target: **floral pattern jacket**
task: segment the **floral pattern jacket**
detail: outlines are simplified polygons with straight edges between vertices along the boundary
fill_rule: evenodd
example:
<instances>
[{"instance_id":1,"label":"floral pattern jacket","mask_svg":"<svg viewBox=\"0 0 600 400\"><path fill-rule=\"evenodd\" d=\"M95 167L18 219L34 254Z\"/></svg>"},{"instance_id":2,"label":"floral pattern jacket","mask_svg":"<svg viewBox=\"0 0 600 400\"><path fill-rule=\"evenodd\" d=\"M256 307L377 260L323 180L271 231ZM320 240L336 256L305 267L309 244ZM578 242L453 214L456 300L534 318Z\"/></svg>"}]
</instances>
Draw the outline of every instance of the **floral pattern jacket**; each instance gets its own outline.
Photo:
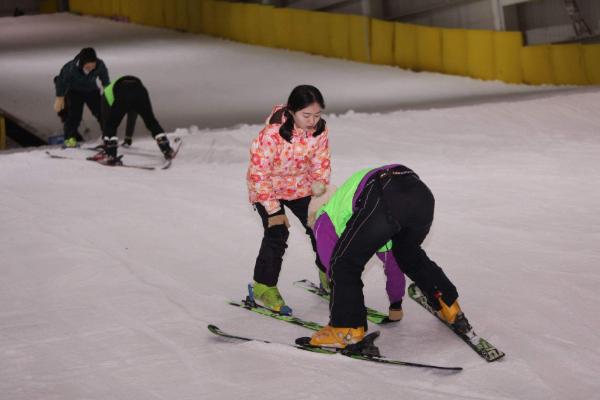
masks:
<instances>
[{"instance_id":1,"label":"floral pattern jacket","mask_svg":"<svg viewBox=\"0 0 600 400\"><path fill-rule=\"evenodd\" d=\"M327 128L315 138L312 131L306 131L295 127L292 136L291 143L282 138L279 133L279 129L285 121L283 114L279 123L273 123L272 118L273 114L282 109L282 105L274 107L267 121L266 126L261 130L257 138L253 140L250 150L250 162L247 173L247 184L249 192L249 199L251 203L260 203L270 215L280 210L281 206L279 200L293 200L312 195L311 184L317 180L328 185L331 171Z\"/></svg>"}]
</instances>

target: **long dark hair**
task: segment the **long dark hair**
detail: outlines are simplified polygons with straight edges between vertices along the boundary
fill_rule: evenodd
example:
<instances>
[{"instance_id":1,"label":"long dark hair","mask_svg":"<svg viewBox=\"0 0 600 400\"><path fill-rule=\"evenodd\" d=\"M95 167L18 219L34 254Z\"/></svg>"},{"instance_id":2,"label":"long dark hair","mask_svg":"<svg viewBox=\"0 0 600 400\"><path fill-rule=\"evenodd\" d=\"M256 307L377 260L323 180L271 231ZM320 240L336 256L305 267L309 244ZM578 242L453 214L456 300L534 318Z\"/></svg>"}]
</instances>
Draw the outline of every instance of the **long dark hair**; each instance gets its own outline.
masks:
<instances>
[{"instance_id":1,"label":"long dark hair","mask_svg":"<svg viewBox=\"0 0 600 400\"><path fill-rule=\"evenodd\" d=\"M288 100L286 107L273 114L269 122L272 123L281 123L284 115L286 119L280 128L279 133L282 138L288 142L291 142L292 134L294 126L294 120L292 114L307 107L316 102L323 110L326 106L321 92L315 87L311 85L301 85L294 88L290 94ZM317 137L325 130L326 122L322 117L318 122L313 136Z\"/></svg>"}]
</instances>

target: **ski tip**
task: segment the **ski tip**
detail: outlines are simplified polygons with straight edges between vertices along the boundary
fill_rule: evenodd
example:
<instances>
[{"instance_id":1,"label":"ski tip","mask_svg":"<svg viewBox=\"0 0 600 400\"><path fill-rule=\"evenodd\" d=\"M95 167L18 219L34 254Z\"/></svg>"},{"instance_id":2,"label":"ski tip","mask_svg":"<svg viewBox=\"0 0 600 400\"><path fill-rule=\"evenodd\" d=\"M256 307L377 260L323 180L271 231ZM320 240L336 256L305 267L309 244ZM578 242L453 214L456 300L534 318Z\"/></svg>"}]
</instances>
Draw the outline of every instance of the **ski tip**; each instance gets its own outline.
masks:
<instances>
[{"instance_id":1,"label":"ski tip","mask_svg":"<svg viewBox=\"0 0 600 400\"><path fill-rule=\"evenodd\" d=\"M310 346L310 342L311 338L309 337L299 337L301 338L297 338L295 341L296 344L302 346Z\"/></svg>"},{"instance_id":2,"label":"ski tip","mask_svg":"<svg viewBox=\"0 0 600 400\"><path fill-rule=\"evenodd\" d=\"M363 339L363 341L366 340L374 340L378 338L381 334L381 332L379 331L375 331L366 335Z\"/></svg>"},{"instance_id":3,"label":"ski tip","mask_svg":"<svg viewBox=\"0 0 600 400\"><path fill-rule=\"evenodd\" d=\"M279 311L279 314L287 316L292 316L293 311L289 306L285 305L284 306L283 305Z\"/></svg>"}]
</instances>

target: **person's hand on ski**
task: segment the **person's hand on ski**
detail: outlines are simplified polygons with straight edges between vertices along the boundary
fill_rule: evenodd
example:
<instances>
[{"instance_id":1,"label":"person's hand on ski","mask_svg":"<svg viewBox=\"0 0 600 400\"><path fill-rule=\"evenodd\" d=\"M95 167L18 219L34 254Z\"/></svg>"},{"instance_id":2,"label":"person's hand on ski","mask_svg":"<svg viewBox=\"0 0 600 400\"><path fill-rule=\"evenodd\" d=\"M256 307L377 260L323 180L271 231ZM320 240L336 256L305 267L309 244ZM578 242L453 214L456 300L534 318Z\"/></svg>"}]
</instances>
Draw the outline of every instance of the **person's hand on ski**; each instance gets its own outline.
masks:
<instances>
[{"instance_id":1,"label":"person's hand on ski","mask_svg":"<svg viewBox=\"0 0 600 400\"><path fill-rule=\"evenodd\" d=\"M54 103L54 109L56 113L58 113L62 110L64 109L64 102L65 104L64 97L62 96L57 96Z\"/></svg>"}]
</instances>

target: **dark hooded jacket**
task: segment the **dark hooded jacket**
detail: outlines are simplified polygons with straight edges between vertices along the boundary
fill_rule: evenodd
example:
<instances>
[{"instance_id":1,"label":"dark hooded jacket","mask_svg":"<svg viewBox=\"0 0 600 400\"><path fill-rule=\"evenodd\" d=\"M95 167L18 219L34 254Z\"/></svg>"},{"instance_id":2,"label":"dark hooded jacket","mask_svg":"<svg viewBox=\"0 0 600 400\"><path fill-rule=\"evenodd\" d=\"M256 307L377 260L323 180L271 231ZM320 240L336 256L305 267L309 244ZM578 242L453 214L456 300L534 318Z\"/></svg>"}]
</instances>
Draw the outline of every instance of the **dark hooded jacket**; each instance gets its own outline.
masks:
<instances>
[{"instance_id":1,"label":"dark hooded jacket","mask_svg":"<svg viewBox=\"0 0 600 400\"><path fill-rule=\"evenodd\" d=\"M96 68L87 75L84 72L80 60L80 54L72 60L65 64L62 68L59 75L54 78L57 97L62 97L70 90L85 92L95 91L99 89L96 82L98 77L105 88L110 82L107 68L102 60L98 58L96 62Z\"/></svg>"}]
</instances>

